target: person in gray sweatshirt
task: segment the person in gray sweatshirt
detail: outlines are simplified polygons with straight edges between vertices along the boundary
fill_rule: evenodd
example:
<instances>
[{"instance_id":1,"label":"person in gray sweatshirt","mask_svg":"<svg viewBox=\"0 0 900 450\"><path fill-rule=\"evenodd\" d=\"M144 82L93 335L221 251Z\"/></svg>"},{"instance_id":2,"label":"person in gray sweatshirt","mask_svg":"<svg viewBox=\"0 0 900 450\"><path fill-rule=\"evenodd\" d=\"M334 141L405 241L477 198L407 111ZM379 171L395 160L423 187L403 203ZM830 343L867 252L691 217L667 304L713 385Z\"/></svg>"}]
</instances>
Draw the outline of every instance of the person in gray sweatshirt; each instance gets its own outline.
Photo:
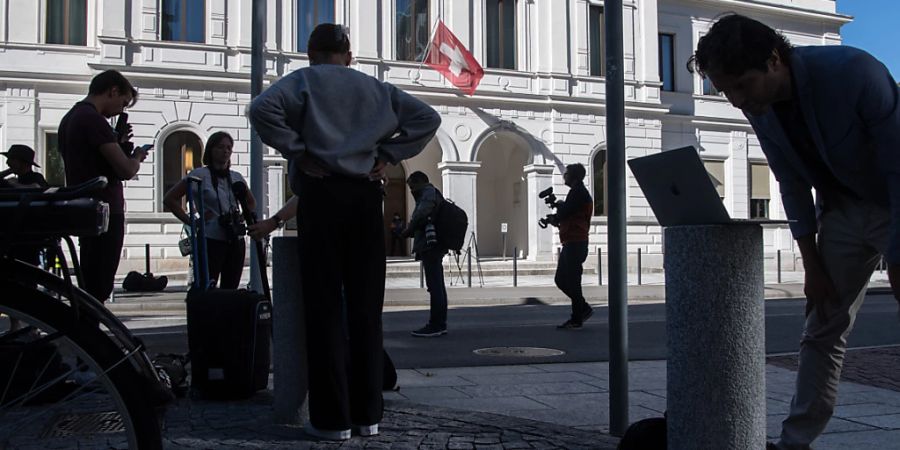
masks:
<instances>
[{"instance_id":1,"label":"person in gray sweatshirt","mask_svg":"<svg viewBox=\"0 0 900 450\"><path fill-rule=\"evenodd\" d=\"M247 115L263 142L278 151L288 162L290 184L298 199L299 272L305 304L309 373L309 420L305 432L324 439L349 439L352 431L365 437L377 434L383 411L382 384L382 313L384 294L385 258L382 181L387 166L418 155L435 134L441 122L439 114L423 102L393 86L349 68L352 58L347 28L334 24L319 24L310 35L308 43L310 66L290 73L263 92L251 104ZM346 316L350 342L344 337L342 322ZM346 310L341 308L342 286L346 297Z\"/></svg>"}]
</instances>

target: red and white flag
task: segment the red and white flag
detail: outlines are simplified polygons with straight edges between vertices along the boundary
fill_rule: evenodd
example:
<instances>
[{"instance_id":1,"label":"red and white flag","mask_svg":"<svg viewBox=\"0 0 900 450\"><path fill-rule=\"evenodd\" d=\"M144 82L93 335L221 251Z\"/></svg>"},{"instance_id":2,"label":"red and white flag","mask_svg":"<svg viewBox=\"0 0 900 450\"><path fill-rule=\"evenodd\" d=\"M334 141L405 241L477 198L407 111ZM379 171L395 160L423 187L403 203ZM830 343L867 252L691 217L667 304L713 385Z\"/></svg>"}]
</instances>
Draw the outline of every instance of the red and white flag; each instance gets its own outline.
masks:
<instances>
[{"instance_id":1,"label":"red and white flag","mask_svg":"<svg viewBox=\"0 0 900 450\"><path fill-rule=\"evenodd\" d=\"M453 84L468 95L473 95L484 74L483 68L473 56L444 24L442 21L438 21L437 29L435 33L428 52L425 56L424 62L429 66L438 71Z\"/></svg>"}]
</instances>

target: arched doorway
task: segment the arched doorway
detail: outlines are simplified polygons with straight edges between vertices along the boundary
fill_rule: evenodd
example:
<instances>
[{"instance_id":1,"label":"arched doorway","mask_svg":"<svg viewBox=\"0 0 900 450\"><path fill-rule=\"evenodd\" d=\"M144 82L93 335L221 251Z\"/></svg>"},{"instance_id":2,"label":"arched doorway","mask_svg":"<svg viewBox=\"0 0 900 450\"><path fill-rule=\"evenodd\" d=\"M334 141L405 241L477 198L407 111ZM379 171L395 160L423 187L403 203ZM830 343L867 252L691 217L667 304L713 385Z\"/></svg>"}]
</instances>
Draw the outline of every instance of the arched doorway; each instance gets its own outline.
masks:
<instances>
[{"instance_id":1,"label":"arched doorway","mask_svg":"<svg viewBox=\"0 0 900 450\"><path fill-rule=\"evenodd\" d=\"M391 224L395 213L399 215L405 225L408 215L407 206L407 200L406 173L402 165L390 166L387 171L388 182L385 188L384 209L384 225L385 229L384 236L386 253L388 257L404 257L409 255L409 252L407 239L402 240L397 248L393 245L393 241L391 231Z\"/></svg>"},{"instance_id":2,"label":"arched doorway","mask_svg":"<svg viewBox=\"0 0 900 450\"><path fill-rule=\"evenodd\" d=\"M491 257L504 255L512 257L515 247L521 252L527 252L528 244L528 214L527 185L523 169L529 162L531 154L528 144L521 136L510 132L498 132L489 136L482 142L477 150L477 160L482 161L477 178L477 235L479 256ZM504 227L506 230L504 247Z\"/></svg>"},{"instance_id":3,"label":"arched doorway","mask_svg":"<svg viewBox=\"0 0 900 450\"><path fill-rule=\"evenodd\" d=\"M163 145L163 193L165 193L181 180L191 170L202 165L203 141L191 131L174 131L165 138ZM163 209L168 212L167 207Z\"/></svg>"}]
</instances>

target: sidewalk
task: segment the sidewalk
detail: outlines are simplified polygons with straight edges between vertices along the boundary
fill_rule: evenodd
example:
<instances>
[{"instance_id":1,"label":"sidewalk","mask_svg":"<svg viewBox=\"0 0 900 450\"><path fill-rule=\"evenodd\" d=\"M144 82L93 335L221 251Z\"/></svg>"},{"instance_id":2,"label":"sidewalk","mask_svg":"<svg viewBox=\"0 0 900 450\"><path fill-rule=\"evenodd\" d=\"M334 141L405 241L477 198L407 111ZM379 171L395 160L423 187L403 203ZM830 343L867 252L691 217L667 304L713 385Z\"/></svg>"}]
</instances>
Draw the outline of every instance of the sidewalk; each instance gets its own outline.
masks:
<instances>
[{"instance_id":1,"label":"sidewalk","mask_svg":"<svg viewBox=\"0 0 900 450\"><path fill-rule=\"evenodd\" d=\"M275 425L272 421L272 390L266 391L244 402L211 402L182 399L166 413L165 437L167 448L304 448L451 449L530 449L534 448L613 449L619 439L609 436L609 363L590 363L539 364L399 370L401 391L385 393L385 414L380 436L369 438L355 437L343 443L314 441L297 426ZM900 346L848 351L835 414L823 436L813 444L816 450L841 450L849 448L900 449ZM632 361L629 366L630 422L662 415L666 408L666 361ZM449 290L451 305L521 304L526 302L567 303L554 286L534 286L475 288L455 287ZM767 435L776 440L794 392L796 355L769 356L767 368ZM184 291L131 297L123 295L110 308L120 314L166 307L176 314L183 309ZM417 288L387 289L386 306L402 308L425 305L426 293ZM629 304L664 301L664 285L629 286ZM766 285L766 298L795 298L804 296L801 283ZM585 294L594 304L605 305L608 299L605 287L585 286ZM885 291L886 282L875 279L869 289Z\"/></svg>"},{"instance_id":2,"label":"sidewalk","mask_svg":"<svg viewBox=\"0 0 900 450\"><path fill-rule=\"evenodd\" d=\"M301 448L454 449L614 449L618 439L608 435L609 419L608 363L572 363L406 370L399 371L401 391L386 393L385 417L378 437L366 438L355 437L343 443L313 441L296 426L273 425L271 418L272 391L265 391L246 402L208 402L183 399L166 413L165 439L167 448ZM873 449L900 449L900 347L849 350L839 393L836 411L823 436L813 444L816 450ZM666 361L637 361L630 363L629 387L630 421L661 416L666 408ZM789 406L795 380L795 356L778 356L767 359L767 435L775 440Z\"/></svg>"}]
</instances>

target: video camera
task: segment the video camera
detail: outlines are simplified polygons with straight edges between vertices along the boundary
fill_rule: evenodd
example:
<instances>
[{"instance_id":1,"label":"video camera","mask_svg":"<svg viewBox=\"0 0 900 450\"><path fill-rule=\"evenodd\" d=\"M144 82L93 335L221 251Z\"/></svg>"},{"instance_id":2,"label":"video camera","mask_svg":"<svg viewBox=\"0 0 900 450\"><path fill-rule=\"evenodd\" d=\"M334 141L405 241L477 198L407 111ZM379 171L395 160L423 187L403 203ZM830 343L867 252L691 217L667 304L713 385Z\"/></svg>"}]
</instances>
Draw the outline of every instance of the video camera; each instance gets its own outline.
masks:
<instances>
[{"instance_id":1,"label":"video camera","mask_svg":"<svg viewBox=\"0 0 900 450\"><path fill-rule=\"evenodd\" d=\"M552 186L538 193L538 197L544 200L547 205L552 209L558 207L557 198L553 192L553 188ZM559 226L559 221L556 214L548 214L543 218L539 219L539 225L542 229L547 228L548 225Z\"/></svg>"}]
</instances>

